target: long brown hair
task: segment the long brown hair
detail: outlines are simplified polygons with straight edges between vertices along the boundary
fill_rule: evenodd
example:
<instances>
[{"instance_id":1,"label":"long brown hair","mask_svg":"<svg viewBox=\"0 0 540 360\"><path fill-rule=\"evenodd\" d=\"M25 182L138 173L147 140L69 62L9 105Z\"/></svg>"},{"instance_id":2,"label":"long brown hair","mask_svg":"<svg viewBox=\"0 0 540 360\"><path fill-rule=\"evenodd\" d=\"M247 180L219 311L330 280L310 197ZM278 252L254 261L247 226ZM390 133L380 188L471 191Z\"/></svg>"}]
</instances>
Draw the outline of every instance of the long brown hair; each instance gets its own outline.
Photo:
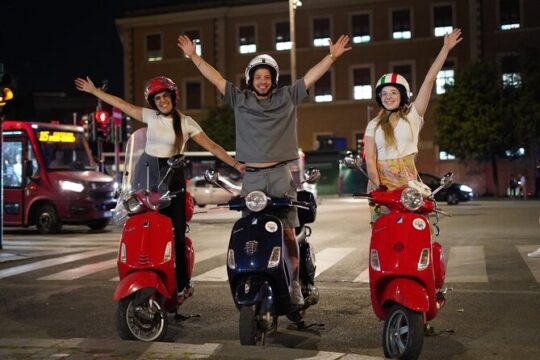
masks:
<instances>
[{"instance_id":1,"label":"long brown hair","mask_svg":"<svg viewBox=\"0 0 540 360\"><path fill-rule=\"evenodd\" d=\"M396 114L400 118L404 119L409 123L407 115L410 111L410 107L403 106L396 112L389 111L383 108L379 112L376 117L377 123L377 127L380 126L383 131L386 147L392 147L397 148L396 139L394 133L394 129L390 121L391 115Z\"/></svg>"},{"instance_id":2,"label":"long brown hair","mask_svg":"<svg viewBox=\"0 0 540 360\"><path fill-rule=\"evenodd\" d=\"M173 122L173 126L175 134L175 143L174 148L177 155L181 152L183 143L183 134L181 124L181 119L183 115L175 108L172 112L171 114Z\"/></svg>"}]
</instances>

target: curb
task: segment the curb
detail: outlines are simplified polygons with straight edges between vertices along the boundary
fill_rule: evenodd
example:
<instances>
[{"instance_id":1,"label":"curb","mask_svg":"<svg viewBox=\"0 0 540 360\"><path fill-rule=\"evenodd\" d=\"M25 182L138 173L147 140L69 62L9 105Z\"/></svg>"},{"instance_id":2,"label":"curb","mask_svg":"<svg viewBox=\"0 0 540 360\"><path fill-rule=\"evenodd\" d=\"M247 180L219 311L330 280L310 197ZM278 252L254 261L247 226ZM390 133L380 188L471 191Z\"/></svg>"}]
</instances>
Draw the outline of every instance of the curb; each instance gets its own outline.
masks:
<instances>
[{"instance_id":1,"label":"curb","mask_svg":"<svg viewBox=\"0 0 540 360\"><path fill-rule=\"evenodd\" d=\"M378 360L383 358L355 354L297 349L292 349L269 346L265 347L245 346L230 344L207 343L203 344L172 343L162 342L145 343L141 342L104 339L87 339L83 338L61 339L15 339L0 339L0 359L19 359L23 358L40 359L60 358L79 359L97 358L102 359L130 359L145 360L168 359L221 359L250 360L270 359L291 360L295 359L324 360Z\"/></svg>"}]
</instances>

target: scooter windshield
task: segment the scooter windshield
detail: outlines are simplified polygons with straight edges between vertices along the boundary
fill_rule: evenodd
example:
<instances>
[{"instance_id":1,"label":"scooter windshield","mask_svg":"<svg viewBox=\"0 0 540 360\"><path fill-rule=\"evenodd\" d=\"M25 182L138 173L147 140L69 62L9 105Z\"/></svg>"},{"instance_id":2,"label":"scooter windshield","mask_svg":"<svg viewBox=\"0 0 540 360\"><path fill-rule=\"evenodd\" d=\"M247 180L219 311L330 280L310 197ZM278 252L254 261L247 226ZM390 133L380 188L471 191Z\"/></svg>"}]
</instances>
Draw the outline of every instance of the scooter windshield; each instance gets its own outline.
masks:
<instances>
[{"instance_id":1,"label":"scooter windshield","mask_svg":"<svg viewBox=\"0 0 540 360\"><path fill-rule=\"evenodd\" d=\"M159 204L160 208L168 205L169 201L159 201L168 190L167 182L161 180L165 175L166 169L160 169L158 160L146 154L144 151L146 143L146 138L147 128L141 128L134 132L129 138L126 145L124 169L119 195L113 218L114 223L121 226L125 221L127 217L127 211L124 206L124 201L137 192L145 192L150 194L148 198L154 206Z\"/></svg>"}]
</instances>

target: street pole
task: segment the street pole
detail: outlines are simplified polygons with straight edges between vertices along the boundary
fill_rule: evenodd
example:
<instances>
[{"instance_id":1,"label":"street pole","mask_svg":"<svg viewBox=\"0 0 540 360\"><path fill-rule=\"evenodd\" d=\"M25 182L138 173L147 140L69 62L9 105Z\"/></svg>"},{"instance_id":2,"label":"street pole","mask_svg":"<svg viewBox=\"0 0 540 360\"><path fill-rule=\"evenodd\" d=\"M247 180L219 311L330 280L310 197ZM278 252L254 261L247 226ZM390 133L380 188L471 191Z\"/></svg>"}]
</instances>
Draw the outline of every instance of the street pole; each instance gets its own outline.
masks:
<instances>
[{"instance_id":1,"label":"street pole","mask_svg":"<svg viewBox=\"0 0 540 360\"><path fill-rule=\"evenodd\" d=\"M289 0L289 11L290 33L291 48L290 53L290 63L291 81L293 85L296 80L296 52L295 29L295 16L296 0Z\"/></svg>"}]
</instances>

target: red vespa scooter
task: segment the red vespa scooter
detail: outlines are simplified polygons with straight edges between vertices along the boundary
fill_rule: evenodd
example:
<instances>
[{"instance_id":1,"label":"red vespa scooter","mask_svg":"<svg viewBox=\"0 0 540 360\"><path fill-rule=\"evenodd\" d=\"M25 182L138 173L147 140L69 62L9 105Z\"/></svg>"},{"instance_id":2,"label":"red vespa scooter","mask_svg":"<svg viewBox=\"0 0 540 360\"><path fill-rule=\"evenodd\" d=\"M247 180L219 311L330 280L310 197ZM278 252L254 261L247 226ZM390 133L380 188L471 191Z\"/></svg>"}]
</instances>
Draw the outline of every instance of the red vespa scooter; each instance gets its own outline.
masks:
<instances>
[{"instance_id":1,"label":"red vespa scooter","mask_svg":"<svg viewBox=\"0 0 540 360\"><path fill-rule=\"evenodd\" d=\"M126 149L126 169L114 221L118 223L126 219L123 229L119 249L117 262L120 281L113 295L113 300L117 302L116 319L117 332L122 339L145 341L159 341L165 336L168 325L167 313L177 313L179 305L176 286L174 230L170 218L158 212L169 204L174 194L167 190L164 181L172 169L184 166L184 156L176 156L168 160L169 169L157 186L147 185L145 189L140 189L142 183L151 184L150 166L146 163L146 182L133 178L138 174L134 170L145 143L145 129L140 129L131 136ZM188 274L192 273L194 262L194 251L191 240L186 235L186 263ZM193 202L189 194L186 194L186 217L189 221L193 213Z\"/></svg>"},{"instance_id":2,"label":"red vespa scooter","mask_svg":"<svg viewBox=\"0 0 540 360\"><path fill-rule=\"evenodd\" d=\"M446 289L443 288L446 267L442 246L432 238L429 215L435 212L436 220L433 225L436 237L439 233L438 222L438 214L449 215L438 209L434 196L440 190L451 185L453 174L448 172L441 180L441 186L432 192L428 187L417 181L409 181L409 186L389 191L378 189L368 194L353 194L354 197L367 198L379 208L383 206L387 208L373 224L369 255L369 277L372 307L377 317L385 321L383 333L383 346L385 357L395 359L417 359L422 349L424 333L428 328L427 322L433 319L445 304ZM361 158L348 155L344 161L347 167L361 170Z\"/></svg>"}]
</instances>

